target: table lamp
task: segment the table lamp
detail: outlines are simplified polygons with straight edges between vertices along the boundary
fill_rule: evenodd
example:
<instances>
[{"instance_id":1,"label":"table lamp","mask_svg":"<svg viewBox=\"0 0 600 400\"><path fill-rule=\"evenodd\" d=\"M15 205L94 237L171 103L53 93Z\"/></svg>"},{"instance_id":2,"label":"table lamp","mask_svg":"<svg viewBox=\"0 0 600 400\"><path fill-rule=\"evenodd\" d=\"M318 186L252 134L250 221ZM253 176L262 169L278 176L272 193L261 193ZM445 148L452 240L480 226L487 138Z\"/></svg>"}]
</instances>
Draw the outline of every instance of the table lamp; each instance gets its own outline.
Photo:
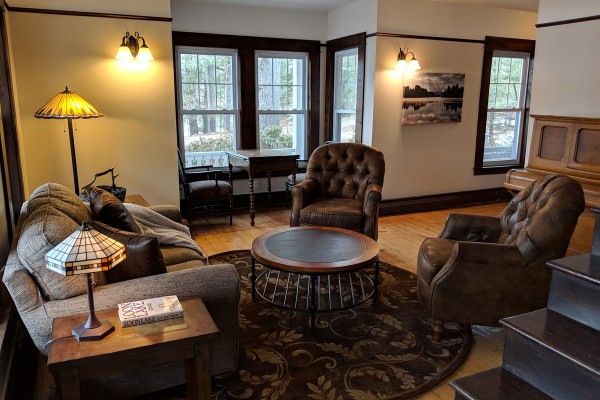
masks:
<instances>
[{"instance_id":1,"label":"table lamp","mask_svg":"<svg viewBox=\"0 0 600 400\"><path fill-rule=\"evenodd\" d=\"M72 119L85 119L103 117L102 113L96 109L92 105L75 93L68 90L67 86L65 91L61 92L56 95L46 104L34 114L34 118L53 119L67 119L70 142L75 194L79 195L79 189L75 149L73 132Z\"/></svg>"},{"instance_id":2,"label":"table lamp","mask_svg":"<svg viewBox=\"0 0 600 400\"><path fill-rule=\"evenodd\" d=\"M93 294L93 272L108 271L126 258L124 245L93 229L87 222L83 222L81 227L48 252L45 257L46 267L65 276L85 274L87 283L88 307L88 318L85 323L73 329L72 333L78 341L87 341L100 340L116 329L108 320L100 320L95 316Z\"/></svg>"}]
</instances>

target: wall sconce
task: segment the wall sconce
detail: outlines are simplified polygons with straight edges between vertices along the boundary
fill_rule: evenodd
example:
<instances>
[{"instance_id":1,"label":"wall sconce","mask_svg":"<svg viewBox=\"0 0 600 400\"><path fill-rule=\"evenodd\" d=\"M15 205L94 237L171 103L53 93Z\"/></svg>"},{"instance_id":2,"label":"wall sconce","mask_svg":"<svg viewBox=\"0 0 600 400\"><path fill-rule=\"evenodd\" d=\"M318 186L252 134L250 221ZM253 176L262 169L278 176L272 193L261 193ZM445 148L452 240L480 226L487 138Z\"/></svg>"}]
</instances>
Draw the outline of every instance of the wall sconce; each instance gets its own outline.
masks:
<instances>
[{"instance_id":1,"label":"wall sconce","mask_svg":"<svg viewBox=\"0 0 600 400\"><path fill-rule=\"evenodd\" d=\"M397 63L396 70L402 73L406 71L406 70L411 71L415 71L421 69L421 67L413 52L408 52L406 48L404 50L400 49L397 59ZM409 54L413 57L408 61L406 59Z\"/></svg>"},{"instance_id":2,"label":"wall sconce","mask_svg":"<svg viewBox=\"0 0 600 400\"><path fill-rule=\"evenodd\" d=\"M127 31L125 35L122 39L122 42L116 55L116 59L129 61L134 59L142 61L150 61L154 59L146 43L144 38L140 36L138 32L135 32L134 35L130 35ZM142 44L140 45L140 39Z\"/></svg>"}]
</instances>

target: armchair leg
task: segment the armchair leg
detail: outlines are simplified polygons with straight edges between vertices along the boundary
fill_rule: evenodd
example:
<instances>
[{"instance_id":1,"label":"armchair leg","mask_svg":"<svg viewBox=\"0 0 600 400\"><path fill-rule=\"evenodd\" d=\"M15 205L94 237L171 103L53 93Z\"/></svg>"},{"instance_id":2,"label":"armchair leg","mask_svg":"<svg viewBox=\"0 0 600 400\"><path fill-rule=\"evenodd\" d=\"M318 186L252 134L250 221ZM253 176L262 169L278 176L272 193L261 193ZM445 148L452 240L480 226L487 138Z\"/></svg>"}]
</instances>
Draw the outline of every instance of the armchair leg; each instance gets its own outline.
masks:
<instances>
[{"instance_id":1,"label":"armchair leg","mask_svg":"<svg viewBox=\"0 0 600 400\"><path fill-rule=\"evenodd\" d=\"M433 328L433 340L435 343L439 343L443 335L444 329L444 322L441 320L435 320Z\"/></svg>"}]
</instances>

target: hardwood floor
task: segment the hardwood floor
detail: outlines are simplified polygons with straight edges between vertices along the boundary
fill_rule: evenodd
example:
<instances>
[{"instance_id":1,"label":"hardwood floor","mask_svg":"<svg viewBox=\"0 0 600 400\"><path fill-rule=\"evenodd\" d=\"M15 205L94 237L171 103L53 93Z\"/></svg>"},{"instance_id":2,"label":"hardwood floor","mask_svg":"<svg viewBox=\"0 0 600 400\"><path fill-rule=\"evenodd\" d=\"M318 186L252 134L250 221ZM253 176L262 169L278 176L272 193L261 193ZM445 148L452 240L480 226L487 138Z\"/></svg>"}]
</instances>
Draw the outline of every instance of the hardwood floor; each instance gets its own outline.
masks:
<instances>
[{"instance_id":1,"label":"hardwood floor","mask_svg":"<svg viewBox=\"0 0 600 400\"><path fill-rule=\"evenodd\" d=\"M416 260L420 244L427 236L437 236L443 228L448 212L456 212L487 215L498 215L507 203L435 211L386 216L379 217L379 242L382 260L416 274ZM249 249L254 238L273 229L288 226L290 210L283 207L268 209L263 208L257 210L254 228L250 225L248 213L239 213L234 216L232 227L228 225L230 219L223 217L208 219L198 219L194 221L192 232L195 240L209 256L225 251ZM420 400L445 400L454 398L454 391L446 384L452 380L501 365L504 340L503 328L473 326L474 340L472 350L465 363L449 377L431 390L416 398Z\"/></svg>"}]
</instances>

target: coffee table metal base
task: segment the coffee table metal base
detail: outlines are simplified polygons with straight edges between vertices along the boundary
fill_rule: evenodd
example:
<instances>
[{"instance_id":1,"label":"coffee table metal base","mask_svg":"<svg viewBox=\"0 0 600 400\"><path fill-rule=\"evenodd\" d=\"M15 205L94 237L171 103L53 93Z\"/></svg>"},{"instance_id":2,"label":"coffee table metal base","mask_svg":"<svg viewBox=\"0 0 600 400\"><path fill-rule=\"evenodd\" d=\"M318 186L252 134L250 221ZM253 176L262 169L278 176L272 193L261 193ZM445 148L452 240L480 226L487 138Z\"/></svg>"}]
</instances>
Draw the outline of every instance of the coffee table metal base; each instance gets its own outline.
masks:
<instances>
[{"instance_id":1,"label":"coffee table metal base","mask_svg":"<svg viewBox=\"0 0 600 400\"><path fill-rule=\"evenodd\" d=\"M315 334L315 321L317 312L332 312L346 310L362 304L372 298L375 306L377 302L377 292L379 277L379 260L375 262L374 278L372 278L364 272L365 268L355 271L335 274L327 273L304 273L292 272L268 266L257 275L256 270L256 260L252 257L252 299L256 302L256 294L269 303L279 307L311 313L310 319L311 333Z\"/></svg>"}]
</instances>

